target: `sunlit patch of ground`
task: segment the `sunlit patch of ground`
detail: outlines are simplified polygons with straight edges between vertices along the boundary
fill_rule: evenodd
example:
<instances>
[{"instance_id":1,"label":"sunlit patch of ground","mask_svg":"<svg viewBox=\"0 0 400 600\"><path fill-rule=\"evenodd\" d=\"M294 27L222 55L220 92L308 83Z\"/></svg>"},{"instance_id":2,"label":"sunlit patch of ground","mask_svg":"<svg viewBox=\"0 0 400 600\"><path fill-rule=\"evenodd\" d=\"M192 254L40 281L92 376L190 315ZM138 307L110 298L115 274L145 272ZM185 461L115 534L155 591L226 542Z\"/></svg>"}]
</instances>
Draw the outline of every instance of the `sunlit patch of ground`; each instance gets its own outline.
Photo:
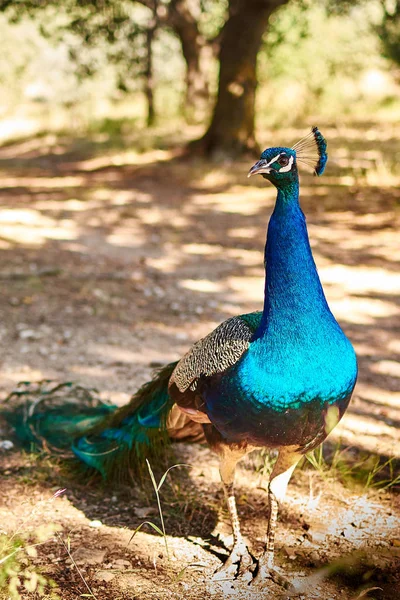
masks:
<instances>
[{"instance_id":1,"label":"sunlit patch of ground","mask_svg":"<svg viewBox=\"0 0 400 600\"><path fill-rule=\"evenodd\" d=\"M19 380L70 379L98 388L101 396L121 404L149 377L154 367L179 358L192 344L228 316L261 309L263 288L263 248L267 222L273 206L275 192L264 180L246 180L249 161L212 165L183 158L175 148L141 152L92 141L50 137L25 140L0 148L0 344L6 351L1 358L0 387L4 398ZM351 446L358 453L377 453L384 461L400 455L400 356L399 193L400 173L393 159L400 150L398 126L351 125L323 128L330 144L330 163L323 179L302 176L302 206L306 214L313 251L330 306L356 347L360 369L359 381L350 409L331 437L333 445ZM113 524L99 511L106 524L97 530L87 525L101 500L92 498L83 506L71 494L59 514L50 516L77 537L76 546L105 547L108 554L91 572L109 570L117 559L130 561L131 569L120 563L115 577L97 584L99 598L106 598L110 586L123 597L197 597L225 593L208 587L208 576L219 560L199 543L213 534L229 541L229 529L219 490L216 462L205 449L193 448L184 460L193 464L191 486L205 502L203 529L193 516L193 528L181 529L182 519L170 517L170 543L179 556L172 568L175 578L182 567L199 562L201 567L189 567L179 582L172 581L163 557L154 559L154 552L163 553L161 541L147 529L133 540L128 559L125 555L126 536L141 522L129 513L129 502L121 500L121 519ZM368 488L362 492L300 471L291 487L278 538L280 563L309 574L312 570L361 548L391 565L400 534L398 526L399 510L397 495ZM265 495L259 478L242 467L239 478L239 503L246 534L258 551L266 526ZM2 500L6 511L17 511L16 521L25 514L18 498L31 493L23 482L28 478L36 494L49 495L46 480L37 483L27 468L22 476L8 466L8 454L2 457L9 485ZM320 598L356 598L361 584L333 581L320 591ZM304 130L281 130L279 143L293 144ZM389 573L399 585L395 567L380 564L378 573ZM67 560L60 547L52 549L55 559ZM63 585L71 587L73 569L69 567ZM82 592L75 578L69 597ZM310 526L310 539L304 536L304 523ZM154 590L155 580L162 583L162 593ZM382 591L375 598L390 598Z\"/></svg>"}]
</instances>

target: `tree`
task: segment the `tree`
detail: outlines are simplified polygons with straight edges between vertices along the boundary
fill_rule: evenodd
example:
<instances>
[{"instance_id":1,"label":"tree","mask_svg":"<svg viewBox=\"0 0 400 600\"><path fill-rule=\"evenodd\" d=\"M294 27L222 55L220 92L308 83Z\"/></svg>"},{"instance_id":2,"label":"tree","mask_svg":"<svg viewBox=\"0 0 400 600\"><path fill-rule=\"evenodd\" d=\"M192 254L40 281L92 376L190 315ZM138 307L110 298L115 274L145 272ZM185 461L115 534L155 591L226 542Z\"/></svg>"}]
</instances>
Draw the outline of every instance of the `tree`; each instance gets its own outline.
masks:
<instances>
[{"instance_id":1,"label":"tree","mask_svg":"<svg viewBox=\"0 0 400 600\"><path fill-rule=\"evenodd\" d=\"M381 0L381 4L383 13L381 22L376 27L376 31L381 41L384 56L392 60L395 64L400 65L400 0L395 0L392 2Z\"/></svg>"},{"instance_id":2,"label":"tree","mask_svg":"<svg viewBox=\"0 0 400 600\"><path fill-rule=\"evenodd\" d=\"M289 0L229 0L228 4L213 0L66 0L61 7L72 18L65 26L80 34L84 44L93 44L103 37L110 46L110 60L119 61L129 70L129 61L138 60L133 49L138 36L142 36L145 53L142 70L145 80L144 90L148 101L148 125L154 122L152 46L158 27L167 27L174 31L180 42L186 66L186 92L184 104L186 115L198 117L199 113L203 113L209 98L209 82L202 63L202 55L206 49L218 57L219 65L218 92L209 128L204 137L191 147L208 155L225 155L234 156L246 151L254 151L257 147L254 133L257 55L271 14ZM12 14L31 13L52 6L60 7L57 0L27 0L22 3L17 0L0 0L0 10L10 10ZM149 9L147 26L136 24L128 8L140 4ZM207 36L202 29L202 23L208 13L219 14L219 26ZM121 46L121 32L125 35L128 45ZM121 69L121 88L126 86ZM84 65L89 74L90 68Z\"/></svg>"},{"instance_id":3,"label":"tree","mask_svg":"<svg viewBox=\"0 0 400 600\"><path fill-rule=\"evenodd\" d=\"M120 67L119 85L122 90L129 90L130 64L141 62L141 73L144 78L144 91L148 104L148 114L147 123L152 124L154 120L153 44L159 27L166 27L173 31L180 41L183 56L186 66L186 92L182 103L183 111L190 120L204 118L204 114L209 102L209 82L202 64L202 56L205 49L213 46L213 42L209 40L201 33L198 20L193 13L190 0L172 0L165 2L158 0L65 0L60 7L58 0L27 0L23 2L16 0L0 0L0 11L7 12L11 20L17 20L25 15L36 16L38 12L54 6L70 18L59 29L59 37L68 29L81 36L82 42L87 46L98 44L102 39L109 46L109 59ZM136 6L142 5L148 9L147 25L138 22L131 10ZM82 74L91 75L94 66L80 63L80 57L77 55L73 57ZM145 51L142 56L137 56L135 42L140 37L142 46ZM200 0L199 11L204 14L210 7L203 5L204 0ZM121 44L121 30L125 38L126 45ZM218 0L207 0L212 5L216 5ZM57 40L57 35L53 27L51 33ZM42 33L49 35L45 26Z\"/></svg>"},{"instance_id":4,"label":"tree","mask_svg":"<svg viewBox=\"0 0 400 600\"><path fill-rule=\"evenodd\" d=\"M253 152L258 151L254 130L255 124L255 99L257 83L256 65L258 52L271 14L279 7L286 4L289 0L230 0L229 7L229 16L222 30L219 57L220 68L218 94L210 126L198 145L208 155L235 156L247 151Z\"/></svg>"},{"instance_id":5,"label":"tree","mask_svg":"<svg viewBox=\"0 0 400 600\"><path fill-rule=\"evenodd\" d=\"M281 6L290 0L229 0L228 13L220 30L212 37L207 39L201 33L199 25L190 8L194 4L186 0L170 0L169 5L162 5L167 10L161 18L173 29L180 40L187 67L186 84L186 103L194 113L208 97L209 88L205 74L201 67L201 53L208 45L217 54L219 63L219 75L217 96L210 124L204 136L191 145L192 149L208 155L235 156L247 151L254 152L258 151L255 135L255 101L257 82L257 57L270 16ZM155 0L138 0L150 7L154 7Z\"/></svg>"},{"instance_id":6,"label":"tree","mask_svg":"<svg viewBox=\"0 0 400 600\"><path fill-rule=\"evenodd\" d=\"M207 75L202 65L202 56L207 48L213 42L210 40L206 40L205 36L201 33L198 22L191 11L187 0L172 0L169 4L165 19L165 23L174 31L180 41L182 52L186 65L186 91L183 104L185 116L190 120L196 121L203 117L208 105L210 94L209 83Z\"/></svg>"}]
</instances>

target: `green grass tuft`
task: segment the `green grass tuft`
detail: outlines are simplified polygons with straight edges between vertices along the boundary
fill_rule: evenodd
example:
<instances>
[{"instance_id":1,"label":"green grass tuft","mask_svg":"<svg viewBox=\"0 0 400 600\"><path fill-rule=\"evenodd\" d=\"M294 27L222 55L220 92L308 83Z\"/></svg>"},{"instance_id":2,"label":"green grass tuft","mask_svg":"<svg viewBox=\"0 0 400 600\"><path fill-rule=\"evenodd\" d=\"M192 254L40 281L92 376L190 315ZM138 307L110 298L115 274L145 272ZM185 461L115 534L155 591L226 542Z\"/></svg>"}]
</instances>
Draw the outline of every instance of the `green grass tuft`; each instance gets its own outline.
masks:
<instances>
[{"instance_id":1,"label":"green grass tuft","mask_svg":"<svg viewBox=\"0 0 400 600\"><path fill-rule=\"evenodd\" d=\"M306 461L326 479L333 478L340 481L346 487L366 490L377 489L400 491L400 477L398 460L392 457L387 458L374 454L357 452L351 448L343 448L337 445L333 450L329 450L329 444L322 444L306 456Z\"/></svg>"}]
</instances>

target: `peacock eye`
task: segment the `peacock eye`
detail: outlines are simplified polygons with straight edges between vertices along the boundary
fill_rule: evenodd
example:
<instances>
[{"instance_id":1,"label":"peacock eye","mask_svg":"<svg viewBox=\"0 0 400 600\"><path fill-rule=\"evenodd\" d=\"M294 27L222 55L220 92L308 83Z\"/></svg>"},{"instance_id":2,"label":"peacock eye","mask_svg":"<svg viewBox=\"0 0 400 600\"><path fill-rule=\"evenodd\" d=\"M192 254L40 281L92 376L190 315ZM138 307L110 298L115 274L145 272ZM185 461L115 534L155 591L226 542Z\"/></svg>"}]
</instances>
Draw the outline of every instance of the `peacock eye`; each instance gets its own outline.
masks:
<instances>
[{"instance_id":1,"label":"peacock eye","mask_svg":"<svg viewBox=\"0 0 400 600\"><path fill-rule=\"evenodd\" d=\"M285 155L286 156L281 156L277 161L280 166L284 167L288 165L289 163L289 157Z\"/></svg>"}]
</instances>

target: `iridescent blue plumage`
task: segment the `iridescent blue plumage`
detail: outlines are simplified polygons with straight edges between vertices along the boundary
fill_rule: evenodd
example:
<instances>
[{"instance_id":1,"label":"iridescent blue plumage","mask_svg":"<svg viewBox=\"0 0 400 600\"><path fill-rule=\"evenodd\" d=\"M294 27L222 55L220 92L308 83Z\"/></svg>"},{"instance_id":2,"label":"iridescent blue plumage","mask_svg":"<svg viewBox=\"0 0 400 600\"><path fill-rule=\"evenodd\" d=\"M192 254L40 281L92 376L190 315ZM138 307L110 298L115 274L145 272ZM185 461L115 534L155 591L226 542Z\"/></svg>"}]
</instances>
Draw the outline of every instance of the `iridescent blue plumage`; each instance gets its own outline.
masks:
<instances>
[{"instance_id":1,"label":"iridescent blue plumage","mask_svg":"<svg viewBox=\"0 0 400 600\"><path fill-rule=\"evenodd\" d=\"M334 318L327 304L312 255L304 216L299 205L299 188L294 164L291 171L282 173L259 171L273 180L278 189L276 205L269 224L265 255L266 277L263 315L247 350L236 364L229 369L222 378L215 377L205 392L207 412L212 422L227 439L238 442L245 439L254 445L274 446L295 443L308 449L324 434L325 420L329 406L338 405L338 416L343 414L355 383L357 368L354 350ZM259 168L273 169L275 155L294 155L288 149L274 148L262 153ZM306 427L300 426L306 415Z\"/></svg>"}]
</instances>

